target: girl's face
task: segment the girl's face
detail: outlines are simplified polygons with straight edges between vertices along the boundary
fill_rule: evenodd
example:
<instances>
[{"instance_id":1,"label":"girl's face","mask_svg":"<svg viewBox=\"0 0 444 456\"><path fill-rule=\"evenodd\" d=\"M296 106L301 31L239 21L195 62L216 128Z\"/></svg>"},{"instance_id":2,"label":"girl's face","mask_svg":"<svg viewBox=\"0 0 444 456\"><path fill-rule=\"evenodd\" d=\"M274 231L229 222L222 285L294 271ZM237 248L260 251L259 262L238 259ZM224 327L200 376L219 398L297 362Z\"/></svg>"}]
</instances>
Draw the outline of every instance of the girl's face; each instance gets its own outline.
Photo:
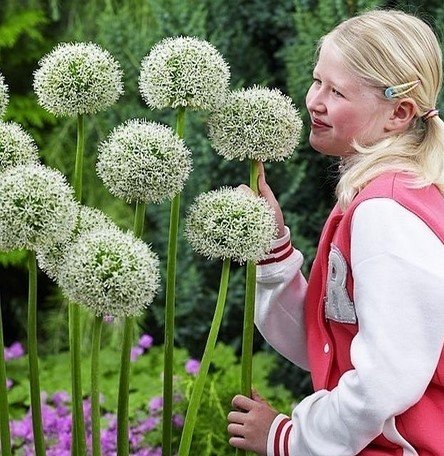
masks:
<instances>
[{"instance_id":1,"label":"girl's face","mask_svg":"<svg viewBox=\"0 0 444 456\"><path fill-rule=\"evenodd\" d=\"M371 145L389 134L384 127L393 110L391 104L382 99L376 88L369 87L365 82L347 69L344 64L343 59L337 47L328 37L322 45L317 63L313 73L313 82L306 96L306 103L311 119L311 129L309 140L312 147L323 154L337 156L347 156L354 152L352 145L353 139L362 145Z\"/></svg>"}]
</instances>

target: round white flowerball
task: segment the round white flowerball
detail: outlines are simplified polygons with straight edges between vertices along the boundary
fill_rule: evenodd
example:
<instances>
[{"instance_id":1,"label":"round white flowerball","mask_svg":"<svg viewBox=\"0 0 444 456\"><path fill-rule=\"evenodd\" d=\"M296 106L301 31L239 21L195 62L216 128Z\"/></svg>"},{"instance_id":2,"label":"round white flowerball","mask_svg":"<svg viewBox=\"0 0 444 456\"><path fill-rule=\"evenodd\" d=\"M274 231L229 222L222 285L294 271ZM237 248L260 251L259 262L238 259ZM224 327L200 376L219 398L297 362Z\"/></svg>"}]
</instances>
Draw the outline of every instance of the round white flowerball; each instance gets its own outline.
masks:
<instances>
[{"instance_id":1,"label":"round white flowerball","mask_svg":"<svg viewBox=\"0 0 444 456\"><path fill-rule=\"evenodd\" d=\"M78 204L74 197L74 192L60 172L38 164L30 164L8 168L2 175L0 182L0 250L10 250L24 248L31 250L36 250L40 247L58 242L62 242L69 238L76 224L78 211Z\"/></svg>"},{"instance_id":2,"label":"round white flowerball","mask_svg":"<svg viewBox=\"0 0 444 456\"><path fill-rule=\"evenodd\" d=\"M142 60L139 81L139 87L142 97L150 108L155 109L184 107L194 109L209 110L213 109L223 101L228 91L230 74L229 66L216 48L208 42L194 37L170 37L164 39L155 45L147 56Z\"/></svg>"},{"instance_id":3,"label":"round white flowerball","mask_svg":"<svg viewBox=\"0 0 444 456\"><path fill-rule=\"evenodd\" d=\"M259 161L281 161L290 156L299 142L301 134L302 122L299 112L293 104L292 100L277 89L262 88L256 87L231 92L223 105L210 116L208 123L210 141L215 150L226 159L230 160L234 159L241 160L248 158Z\"/></svg>"},{"instance_id":4,"label":"round white flowerball","mask_svg":"<svg viewBox=\"0 0 444 456\"><path fill-rule=\"evenodd\" d=\"M39 159L37 147L33 139L22 127L22 126L14 122L0 122L0 172L4 172L7 168L23 164L37 163Z\"/></svg>"},{"instance_id":5,"label":"round white flowerball","mask_svg":"<svg viewBox=\"0 0 444 456\"><path fill-rule=\"evenodd\" d=\"M112 229L98 229L81 234L68 248L59 270L59 283L64 293L70 300L88 308L97 316L130 317L140 315L143 311L152 301L157 291L160 279L158 258L144 242L131 234Z\"/></svg>"},{"instance_id":6,"label":"round white flowerball","mask_svg":"<svg viewBox=\"0 0 444 456\"><path fill-rule=\"evenodd\" d=\"M277 226L273 210L264 198L228 187L223 188L199 195L188 211L185 224L185 236L195 251L211 259L218 258L225 259L229 258L240 263L247 261L257 262L263 259L271 248L272 241L277 237Z\"/></svg>"},{"instance_id":7,"label":"round white flowerball","mask_svg":"<svg viewBox=\"0 0 444 456\"><path fill-rule=\"evenodd\" d=\"M0 119L3 117L6 111L8 105L9 99L9 94L8 87L5 82L3 75L0 72Z\"/></svg>"},{"instance_id":8,"label":"round white flowerball","mask_svg":"<svg viewBox=\"0 0 444 456\"><path fill-rule=\"evenodd\" d=\"M115 128L108 138L100 144L97 165L97 173L112 194L127 201L150 202L159 203L167 199L171 199L182 190L192 168L191 153L181 138L169 127L161 124L140 119L132 119Z\"/></svg>"},{"instance_id":9,"label":"round white flowerball","mask_svg":"<svg viewBox=\"0 0 444 456\"><path fill-rule=\"evenodd\" d=\"M66 251L69 246L77 237L83 233L101 228L112 229L119 229L112 220L101 211L95 208L85 206L81 205L76 226L70 237L63 242L43 246L36 251L36 256L40 269L44 271L52 280L57 281L59 268Z\"/></svg>"},{"instance_id":10,"label":"round white flowerball","mask_svg":"<svg viewBox=\"0 0 444 456\"><path fill-rule=\"evenodd\" d=\"M110 53L94 43L61 43L39 61L39 67L34 74L34 82L33 86L38 98L39 104L56 116L76 116L80 114L93 114L103 110L115 103L123 93L122 71L118 62L112 57Z\"/></svg>"}]
</instances>

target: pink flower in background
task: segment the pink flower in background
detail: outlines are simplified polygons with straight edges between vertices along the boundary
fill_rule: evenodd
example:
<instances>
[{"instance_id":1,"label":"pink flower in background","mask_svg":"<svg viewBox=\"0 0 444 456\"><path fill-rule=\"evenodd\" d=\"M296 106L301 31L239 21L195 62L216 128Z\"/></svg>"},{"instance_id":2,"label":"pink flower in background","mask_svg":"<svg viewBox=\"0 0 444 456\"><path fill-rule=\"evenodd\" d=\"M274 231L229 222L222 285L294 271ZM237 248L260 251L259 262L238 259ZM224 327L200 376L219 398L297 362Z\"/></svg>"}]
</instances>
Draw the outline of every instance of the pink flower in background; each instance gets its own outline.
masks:
<instances>
[{"instance_id":1,"label":"pink flower in background","mask_svg":"<svg viewBox=\"0 0 444 456\"><path fill-rule=\"evenodd\" d=\"M142 347L136 346L131 348L131 353L130 358L132 362L135 362L138 358L138 357L144 353L144 349Z\"/></svg>"},{"instance_id":2,"label":"pink flower in background","mask_svg":"<svg viewBox=\"0 0 444 456\"><path fill-rule=\"evenodd\" d=\"M24 349L21 343L19 342L15 342L9 347L5 347L4 351L4 355L5 361L9 361L13 359L22 357L25 354Z\"/></svg>"},{"instance_id":3,"label":"pink flower in background","mask_svg":"<svg viewBox=\"0 0 444 456\"><path fill-rule=\"evenodd\" d=\"M200 366L200 361L199 361L195 359L190 359L186 362L185 367L185 369L187 373L194 375L195 375L199 372Z\"/></svg>"},{"instance_id":4,"label":"pink flower in background","mask_svg":"<svg viewBox=\"0 0 444 456\"><path fill-rule=\"evenodd\" d=\"M174 416L173 414L172 420L173 426L175 426L177 428L182 428L184 424L184 419L183 415L179 414L175 414Z\"/></svg>"},{"instance_id":5,"label":"pink flower in background","mask_svg":"<svg viewBox=\"0 0 444 456\"><path fill-rule=\"evenodd\" d=\"M163 397L161 396L155 396L157 397L153 397L149 403L149 408L151 412L154 412L160 410L163 406Z\"/></svg>"},{"instance_id":6,"label":"pink flower in background","mask_svg":"<svg viewBox=\"0 0 444 456\"><path fill-rule=\"evenodd\" d=\"M140 338L138 343L139 347L140 347L146 350L150 348L153 344L153 337L147 334L143 334Z\"/></svg>"},{"instance_id":7,"label":"pink flower in background","mask_svg":"<svg viewBox=\"0 0 444 456\"><path fill-rule=\"evenodd\" d=\"M13 385L14 384L12 380L8 378L6 380L6 386L9 391L10 387L11 389Z\"/></svg>"}]
</instances>

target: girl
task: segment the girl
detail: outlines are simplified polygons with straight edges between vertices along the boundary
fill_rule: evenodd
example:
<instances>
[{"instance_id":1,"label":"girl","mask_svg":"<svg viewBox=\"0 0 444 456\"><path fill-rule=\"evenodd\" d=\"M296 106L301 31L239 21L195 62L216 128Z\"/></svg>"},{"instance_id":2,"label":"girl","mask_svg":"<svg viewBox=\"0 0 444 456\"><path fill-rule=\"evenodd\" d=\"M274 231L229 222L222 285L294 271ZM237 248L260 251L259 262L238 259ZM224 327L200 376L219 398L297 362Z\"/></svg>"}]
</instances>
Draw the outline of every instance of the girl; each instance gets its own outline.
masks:
<instances>
[{"instance_id":1,"label":"girl","mask_svg":"<svg viewBox=\"0 0 444 456\"><path fill-rule=\"evenodd\" d=\"M371 11L342 23L321 40L318 59L306 101L311 120L310 145L320 153L341 157L337 202L324 227L308 284L300 273L302 254L291 247L289 230L284 225L282 213L261 171L259 179L259 191L275 207L281 236L270 255L258 268L256 323L262 334L275 349L294 363L310 371L315 391L295 407L290 418L274 410L255 393L249 398L239 395L233 399L234 410L228 414L230 445L263 455L278 456L339 456L358 455L435 456L444 455L444 125L435 106L442 83L442 56L438 42L430 28L419 19L398 11Z\"/></svg>"}]
</instances>

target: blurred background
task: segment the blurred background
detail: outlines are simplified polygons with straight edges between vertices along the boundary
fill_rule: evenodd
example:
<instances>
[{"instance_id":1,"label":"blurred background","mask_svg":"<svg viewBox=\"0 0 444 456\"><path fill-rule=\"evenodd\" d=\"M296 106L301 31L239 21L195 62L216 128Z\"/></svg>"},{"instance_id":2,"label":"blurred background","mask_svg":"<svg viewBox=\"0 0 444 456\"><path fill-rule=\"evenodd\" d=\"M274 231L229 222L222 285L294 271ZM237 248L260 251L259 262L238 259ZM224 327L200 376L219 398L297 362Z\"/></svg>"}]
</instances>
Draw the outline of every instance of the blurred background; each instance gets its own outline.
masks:
<instances>
[{"instance_id":1,"label":"blurred background","mask_svg":"<svg viewBox=\"0 0 444 456\"><path fill-rule=\"evenodd\" d=\"M111 196L94 173L97 146L115 126L130 118L141 117L174 125L174 113L150 111L144 104L138 92L138 74L141 60L156 42L167 36L190 35L208 40L223 54L231 68L231 88L249 87L255 84L278 88L290 96L301 111L305 126L302 142L289 161L266 165L268 180L277 195L292 233L293 244L305 254L305 273L309 271L322 225L334 201L334 188L337 174L335 162L314 152L307 143L308 127L304 98L310 83L317 40L339 22L363 10L377 7L401 9L419 16L432 26L443 42L444 6L442 0L411 1L344 0L87 0L0 0L0 69L10 90L10 102L5 119L20 123L36 140L45 164L59 169L69 177L73 174L75 150L75 119L56 118L38 106L32 89L33 75L40 58L60 42L92 41L107 49L120 63L124 71L125 95L110 109L86 120L86 148L84 186L85 204L101 209L123 228L132 229L133 207ZM180 235L178 270L176 324L176 344L198 359L202 354L217 296L221 264L196 256ZM247 162L226 162L213 151L207 139L204 113L189 113L186 119L185 140L193 153L194 169L181 199L182 215L197 194L225 185L235 186L248 181L249 170ZM26 342L27 282L26 258L23 252L0 253L0 287L6 346L17 340ZM39 281L39 337L41 354L55 354L68 348L67 307L60 290L40 272ZM244 269L233 266L227 303L220 339L240 353L244 290ZM169 218L169 203L147 208L144 238L160 256L164 277ZM271 374L272 384L283 384L298 396L310 393L310 382L305 374L277 355L277 367ZM163 341L164 286L155 301L138 323L140 332L151 334L158 345ZM255 340L255 351L272 351L257 332ZM88 322L85 318L85 346L90 336ZM118 337L113 335L108 340L118 344Z\"/></svg>"}]
</instances>

